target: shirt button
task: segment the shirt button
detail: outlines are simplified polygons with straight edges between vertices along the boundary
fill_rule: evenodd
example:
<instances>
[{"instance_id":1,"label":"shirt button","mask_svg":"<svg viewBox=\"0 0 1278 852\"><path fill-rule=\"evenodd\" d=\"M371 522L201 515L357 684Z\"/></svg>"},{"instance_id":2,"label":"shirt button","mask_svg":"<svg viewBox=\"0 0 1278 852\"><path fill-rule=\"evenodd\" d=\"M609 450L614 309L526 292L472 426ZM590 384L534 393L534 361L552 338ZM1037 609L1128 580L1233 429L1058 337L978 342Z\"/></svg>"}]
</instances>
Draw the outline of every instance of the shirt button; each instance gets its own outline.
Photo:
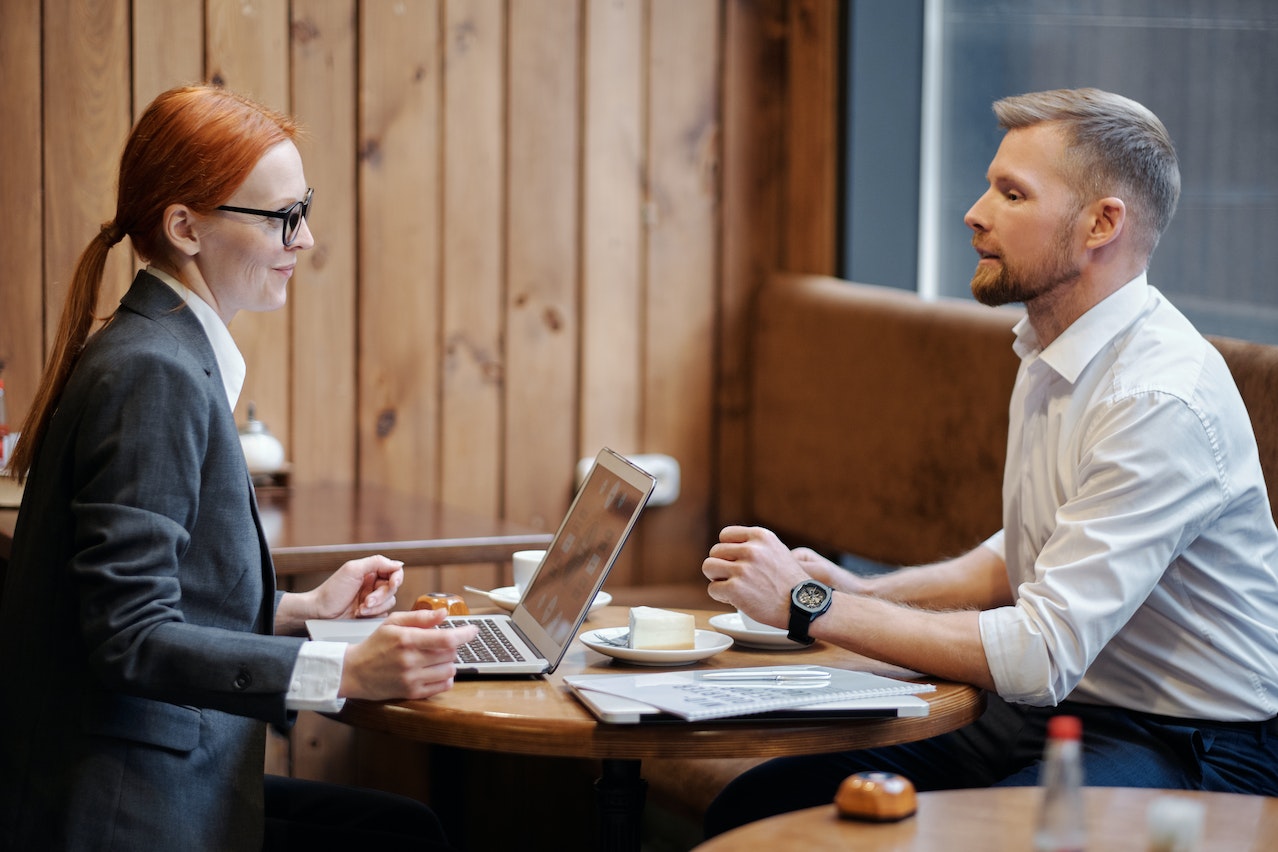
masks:
<instances>
[{"instance_id":1,"label":"shirt button","mask_svg":"<svg viewBox=\"0 0 1278 852\"><path fill-rule=\"evenodd\" d=\"M251 676L247 670L241 670L236 676L233 683L236 690L245 690L251 684L252 680Z\"/></svg>"}]
</instances>

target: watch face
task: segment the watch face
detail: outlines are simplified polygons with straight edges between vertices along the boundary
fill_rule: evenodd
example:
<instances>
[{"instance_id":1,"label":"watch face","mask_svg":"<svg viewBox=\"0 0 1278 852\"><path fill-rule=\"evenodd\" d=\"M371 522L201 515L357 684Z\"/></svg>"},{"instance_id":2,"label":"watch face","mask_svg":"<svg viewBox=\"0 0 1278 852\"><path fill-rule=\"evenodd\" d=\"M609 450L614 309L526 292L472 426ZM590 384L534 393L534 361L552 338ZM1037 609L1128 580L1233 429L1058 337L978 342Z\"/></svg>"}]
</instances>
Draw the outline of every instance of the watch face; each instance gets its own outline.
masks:
<instances>
[{"instance_id":1,"label":"watch face","mask_svg":"<svg viewBox=\"0 0 1278 852\"><path fill-rule=\"evenodd\" d=\"M814 610L820 608L825 601L828 595L827 589L814 584L806 584L797 591L796 596L797 601L801 606Z\"/></svg>"}]
</instances>

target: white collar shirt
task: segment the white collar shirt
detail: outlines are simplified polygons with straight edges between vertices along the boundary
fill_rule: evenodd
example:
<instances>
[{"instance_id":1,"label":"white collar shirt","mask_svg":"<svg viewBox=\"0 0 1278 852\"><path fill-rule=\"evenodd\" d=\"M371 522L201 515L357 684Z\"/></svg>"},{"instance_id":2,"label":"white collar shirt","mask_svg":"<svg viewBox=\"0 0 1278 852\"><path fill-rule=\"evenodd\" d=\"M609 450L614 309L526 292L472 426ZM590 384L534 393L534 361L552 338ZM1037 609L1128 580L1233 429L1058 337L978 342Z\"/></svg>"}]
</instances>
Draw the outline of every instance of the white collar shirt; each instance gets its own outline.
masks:
<instances>
[{"instance_id":1,"label":"white collar shirt","mask_svg":"<svg viewBox=\"0 0 1278 852\"><path fill-rule=\"evenodd\" d=\"M202 326L212 346L230 408L234 410L246 377L246 363L226 325L213 307L200 296L165 271L149 265L147 272L165 283L184 300Z\"/></svg>"},{"instance_id":2,"label":"white collar shirt","mask_svg":"<svg viewBox=\"0 0 1278 852\"><path fill-rule=\"evenodd\" d=\"M1044 349L1026 319L1017 324L1015 350L1022 359L1012 397L1003 496L1004 529L986 543L1004 556L1015 604L980 614L981 636L998 694L1011 701L1050 707L1066 699L1180 717L1232 721L1268 719L1278 713L1278 541L1249 417L1226 364L1213 346L1141 275L1081 317Z\"/></svg>"}]
</instances>

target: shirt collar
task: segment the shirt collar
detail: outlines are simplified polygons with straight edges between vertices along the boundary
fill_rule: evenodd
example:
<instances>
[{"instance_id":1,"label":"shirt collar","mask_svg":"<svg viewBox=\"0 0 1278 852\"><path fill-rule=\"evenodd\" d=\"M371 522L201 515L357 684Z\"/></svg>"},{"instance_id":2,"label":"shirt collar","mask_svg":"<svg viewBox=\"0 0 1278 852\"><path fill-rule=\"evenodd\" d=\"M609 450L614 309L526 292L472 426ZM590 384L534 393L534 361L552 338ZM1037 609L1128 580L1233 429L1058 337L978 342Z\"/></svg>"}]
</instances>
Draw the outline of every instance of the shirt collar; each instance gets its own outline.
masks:
<instances>
[{"instance_id":1,"label":"shirt collar","mask_svg":"<svg viewBox=\"0 0 1278 852\"><path fill-rule=\"evenodd\" d=\"M1041 360L1069 382L1073 383L1101 349L1120 331L1131 323L1143 309L1151 293L1146 274L1143 272L1079 317L1048 346L1040 351L1039 339L1027 317L1021 319L1014 328L1015 335L1014 350L1024 360L1037 353Z\"/></svg>"},{"instance_id":2,"label":"shirt collar","mask_svg":"<svg viewBox=\"0 0 1278 852\"><path fill-rule=\"evenodd\" d=\"M230 407L234 410L246 377L246 364L227 327L213 308L201 297L168 273L153 266L148 266L147 272L162 281L183 298L201 324L212 347Z\"/></svg>"}]
</instances>

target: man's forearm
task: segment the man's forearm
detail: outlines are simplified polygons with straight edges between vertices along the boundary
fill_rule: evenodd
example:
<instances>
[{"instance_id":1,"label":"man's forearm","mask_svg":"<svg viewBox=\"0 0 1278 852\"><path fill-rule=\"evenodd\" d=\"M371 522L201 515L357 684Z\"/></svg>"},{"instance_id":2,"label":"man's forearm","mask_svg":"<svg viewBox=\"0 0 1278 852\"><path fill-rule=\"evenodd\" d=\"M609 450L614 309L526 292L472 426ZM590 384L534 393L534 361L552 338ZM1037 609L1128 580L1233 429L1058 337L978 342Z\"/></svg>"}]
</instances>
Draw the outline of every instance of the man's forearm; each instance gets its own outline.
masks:
<instances>
[{"instance_id":1,"label":"man's forearm","mask_svg":"<svg viewBox=\"0 0 1278 852\"><path fill-rule=\"evenodd\" d=\"M1013 601L1004 563L999 555L984 547L978 547L964 556L929 565L905 568L867 579L861 588L864 593L879 599L934 611L969 610L982 610L1010 605Z\"/></svg>"},{"instance_id":2,"label":"man's forearm","mask_svg":"<svg viewBox=\"0 0 1278 852\"><path fill-rule=\"evenodd\" d=\"M994 685L980 633L978 612L974 610L936 612L853 594L836 593L830 610L813 622L810 631L813 637L835 644L862 655L920 672L993 690Z\"/></svg>"}]
</instances>

